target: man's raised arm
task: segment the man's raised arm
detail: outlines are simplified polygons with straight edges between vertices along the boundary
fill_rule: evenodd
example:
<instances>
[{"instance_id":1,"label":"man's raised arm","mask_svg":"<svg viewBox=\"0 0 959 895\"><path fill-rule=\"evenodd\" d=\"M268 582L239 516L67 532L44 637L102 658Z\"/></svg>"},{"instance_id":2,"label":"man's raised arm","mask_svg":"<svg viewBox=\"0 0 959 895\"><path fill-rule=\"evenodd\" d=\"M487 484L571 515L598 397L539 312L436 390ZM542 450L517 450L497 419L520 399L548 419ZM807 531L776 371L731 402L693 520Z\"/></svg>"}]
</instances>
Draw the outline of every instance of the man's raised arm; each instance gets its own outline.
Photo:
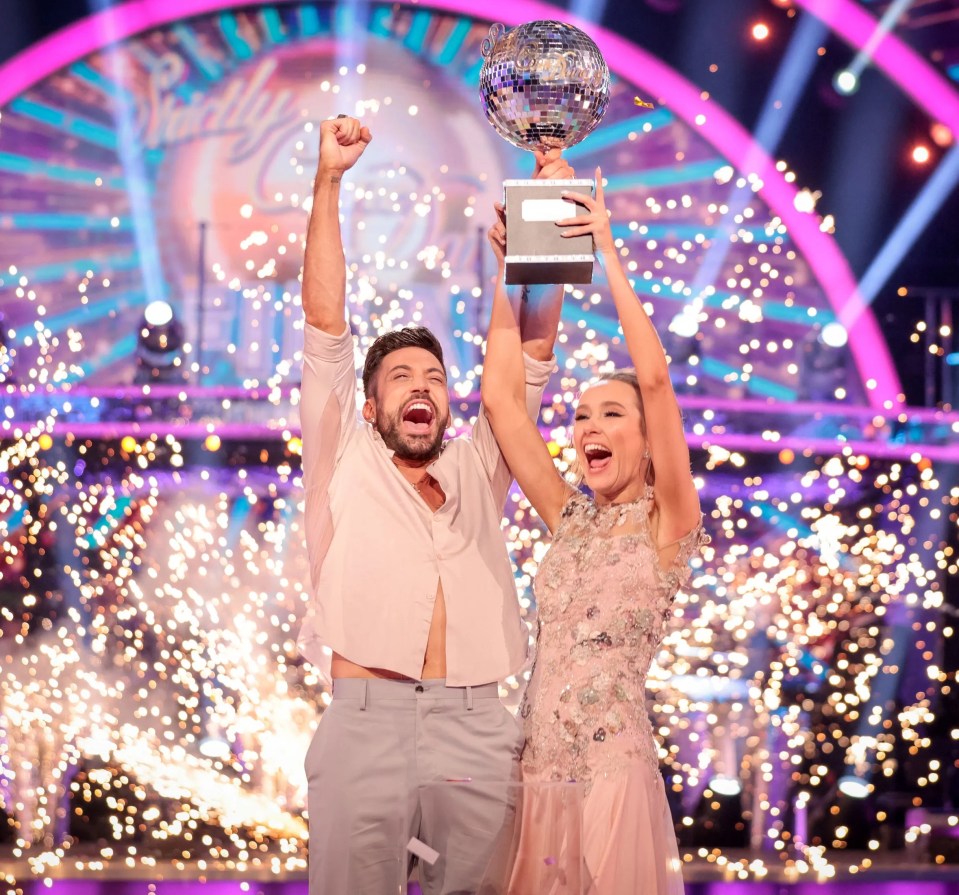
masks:
<instances>
[{"instance_id":1,"label":"man's raised arm","mask_svg":"<svg viewBox=\"0 0 959 895\"><path fill-rule=\"evenodd\" d=\"M498 506L505 500L512 477L489 423L490 411L502 406L500 400L515 389L517 404L526 408L526 415L534 421L538 419L543 395L554 364L553 349L561 313L564 288L561 284L526 288L516 314L508 301L503 281L505 260L505 210L502 204L495 205L499 221L490 232L490 239L499 263L496 298L491 326L491 332L496 328L500 350L488 351L482 377L483 402L473 429L472 442L490 478ZM549 179L570 179L576 174L557 149L546 152L537 151L534 178Z\"/></svg>"},{"instance_id":2,"label":"man's raised arm","mask_svg":"<svg viewBox=\"0 0 959 895\"><path fill-rule=\"evenodd\" d=\"M302 298L304 312L307 323L331 335L340 335L345 329L346 270L339 216L340 185L343 174L353 166L371 140L370 131L355 118L341 117L320 124L320 154L313 192L313 205L307 233L304 262Z\"/></svg>"},{"instance_id":3,"label":"man's raised arm","mask_svg":"<svg viewBox=\"0 0 959 895\"><path fill-rule=\"evenodd\" d=\"M564 291L564 285L524 287L523 300L520 306L520 329L524 353L530 358L537 361L551 360L561 314ZM561 150L555 149L546 152L538 151L534 152L536 163L533 178L540 179L563 180L575 177L575 172L565 159L561 157Z\"/></svg>"}]
</instances>

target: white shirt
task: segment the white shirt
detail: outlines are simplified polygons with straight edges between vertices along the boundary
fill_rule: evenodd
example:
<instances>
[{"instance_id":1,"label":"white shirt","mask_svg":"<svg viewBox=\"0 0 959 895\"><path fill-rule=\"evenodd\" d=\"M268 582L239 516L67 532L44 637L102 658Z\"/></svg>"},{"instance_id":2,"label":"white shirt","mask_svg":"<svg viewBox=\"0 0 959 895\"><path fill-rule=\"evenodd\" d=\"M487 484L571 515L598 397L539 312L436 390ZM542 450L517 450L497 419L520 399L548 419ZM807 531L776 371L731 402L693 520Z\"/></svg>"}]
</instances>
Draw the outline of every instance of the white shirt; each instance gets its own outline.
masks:
<instances>
[{"instance_id":1,"label":"white shirt","mask_svg":"<svg viewBox=\"0 0 959 895\"><path fill-rule=\"evenodd\" d=\"M500 524L511 477L481 407L471 438L447 440L440 457L427 468L447 498L434 514L396 467L383 440L357 413L353 339L348 329L334 337L306 323L300 412L302 429L306 536L311 572L312 595L298 641L301 653L329 679L332 651L364 667L385 669L416 680L421 675L438 583L442 582L446 611L446 682L450 686L480 685L517 673L525 662L528 636L520 617L515 584ZM528 412L535 420L554 361L535 361L525 356Z\"/></svg>"}]
</instances>

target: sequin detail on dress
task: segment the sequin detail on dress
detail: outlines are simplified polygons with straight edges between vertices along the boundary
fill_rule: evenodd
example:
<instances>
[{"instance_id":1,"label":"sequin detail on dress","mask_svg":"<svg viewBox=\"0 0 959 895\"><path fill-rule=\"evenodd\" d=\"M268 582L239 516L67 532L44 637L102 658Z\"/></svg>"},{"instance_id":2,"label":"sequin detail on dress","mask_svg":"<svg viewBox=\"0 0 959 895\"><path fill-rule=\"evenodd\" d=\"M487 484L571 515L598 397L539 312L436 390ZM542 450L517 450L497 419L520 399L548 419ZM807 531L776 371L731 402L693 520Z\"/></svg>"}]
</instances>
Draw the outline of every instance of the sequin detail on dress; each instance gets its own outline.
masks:
<instances>
[{"instance_id":1,"label":"sequin detail on dress","mask_svg":"<svg viewBox=\"0 0 959 895\"><path fill-rule=\"evenodd\" d=\"M628 504L599 506L581 493L569 497L550 549L540 566L534 585L539 615L536 660L522 708L527 741L523 757L524 775L529 778L584 781L587 791L597 775L609 775L640 759L658 775L659 765L652 727L646 708L645 687L648 670L660 644L676 593L690 574L689 560L709 540L700 523L680 541L677 555L665 570L660 565L649 527L652 487L640 500Z\"/></svg>"}]
</instances>

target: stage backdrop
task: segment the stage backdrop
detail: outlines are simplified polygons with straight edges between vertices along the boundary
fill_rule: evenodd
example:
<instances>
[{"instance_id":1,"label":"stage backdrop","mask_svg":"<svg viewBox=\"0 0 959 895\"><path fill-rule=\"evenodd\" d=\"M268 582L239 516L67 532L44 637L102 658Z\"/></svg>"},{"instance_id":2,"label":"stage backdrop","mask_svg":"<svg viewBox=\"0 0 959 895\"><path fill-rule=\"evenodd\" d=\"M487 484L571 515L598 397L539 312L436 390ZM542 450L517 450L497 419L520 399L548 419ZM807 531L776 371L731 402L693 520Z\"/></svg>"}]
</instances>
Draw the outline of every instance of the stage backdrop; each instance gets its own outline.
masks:
<instances>
[{"instance_id":1,"label":"stage backdrop","mask_svg":"<svg viewBox=\"0 0 959 895\"><path fill-rule=\"evenodd\" d=\"M480 45L491 24L480 4L446 0L427 9L403 4L237 5L192 0L163 6L133 3L70 29L5 77L0 135L0 314L13 357L8 375L26 384L131 383L138 327L147 302L167 300L183 323L187 367L201 361L204 385L295 380L300 321L298 277L318 141L317 121L342 112L361 116L375 140L343 193L347 257L356 265L350 286L353 322L363 341L384 327L422 318L453 348L456 377L472 385L485 313L481 290L491 262L483 234L503 180L529 172L532 159L499 139L484 118L477 96ZM612 102L601 129L567 155L583 176L602 164L611 208L636 282L677 358L674 375L687 390L734 396L836 399L878 405L898 394L898 383L869 310L861 308L847 267L829 234L831 222L795 208L792 181L709 96L633 45L587 24L613 68ZM609 305L585 289L568 305L560 361L576 380L622 355ZM551 6L511 4L506 23L556 15ZM819 338L838 315L851 338L834 328L833 348ZM654 102L652 111L636 107L635 96Z\"/></svg>"}]
</instances>

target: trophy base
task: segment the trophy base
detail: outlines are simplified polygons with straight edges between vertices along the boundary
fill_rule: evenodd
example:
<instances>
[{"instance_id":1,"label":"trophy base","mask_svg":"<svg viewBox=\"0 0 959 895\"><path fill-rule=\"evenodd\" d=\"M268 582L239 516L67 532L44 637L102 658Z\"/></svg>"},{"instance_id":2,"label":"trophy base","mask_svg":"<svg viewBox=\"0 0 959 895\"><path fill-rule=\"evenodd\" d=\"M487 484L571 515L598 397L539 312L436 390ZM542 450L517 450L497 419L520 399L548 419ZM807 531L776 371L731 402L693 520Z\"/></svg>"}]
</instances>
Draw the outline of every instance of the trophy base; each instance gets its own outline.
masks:
<instances>
[{"instance_id":1,"label":"trophy base","mask_svg":"<svg viewBox=\"0 0 959 895\"><path fill-rule=\"evenodd\" d=\"M562 237L562 230L555 225L555 221L587 214L585 207L562 198L563 190L593 194L594 182L590 179L554 180L530 180L505 180L504 187L507 222L505 281L507 285L566 284L591 284L594 258L591 235Z\"/></svg>"},{"instance_id":2,"label":"trophy base","mask_svg":"<svg viewBox=\"0 0 959 895\"><path fill-rule=\"evenodd\" d=\"M505 285L576 284L588 284L592 283L593 259L592 255L567 257L551 256L505 256Z\"/></svg>"}]
</instances>

